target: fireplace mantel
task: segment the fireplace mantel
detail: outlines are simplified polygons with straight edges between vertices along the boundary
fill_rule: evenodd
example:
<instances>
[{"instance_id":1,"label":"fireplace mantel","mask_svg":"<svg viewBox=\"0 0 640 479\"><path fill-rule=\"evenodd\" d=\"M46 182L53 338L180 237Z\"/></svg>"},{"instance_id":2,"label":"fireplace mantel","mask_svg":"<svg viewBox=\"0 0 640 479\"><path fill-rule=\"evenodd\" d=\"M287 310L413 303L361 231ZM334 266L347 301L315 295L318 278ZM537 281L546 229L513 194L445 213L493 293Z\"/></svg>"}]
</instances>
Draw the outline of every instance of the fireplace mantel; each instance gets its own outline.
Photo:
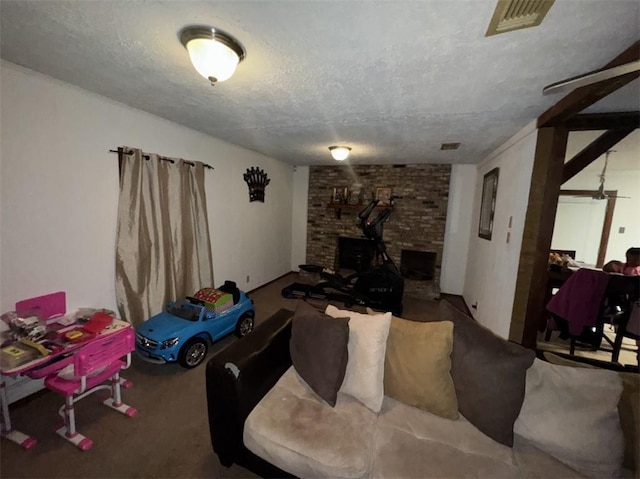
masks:
<instances>
[{"instance_id":1,"label":"fireplace mantel","mask_svg":"<svg viewBox=\"0 0 640 479\"><path fill-rule=\"evenodd\" d=\"M341 214L342 210L360 210L364 209L367 205L360 204L336 203L335 202L327 204L327 207L335 210L336 219L341 219ZM393 209L393 205L377 205L375 208L376 211L379 211L389 209Z\"/></svg>"}]
</instances>

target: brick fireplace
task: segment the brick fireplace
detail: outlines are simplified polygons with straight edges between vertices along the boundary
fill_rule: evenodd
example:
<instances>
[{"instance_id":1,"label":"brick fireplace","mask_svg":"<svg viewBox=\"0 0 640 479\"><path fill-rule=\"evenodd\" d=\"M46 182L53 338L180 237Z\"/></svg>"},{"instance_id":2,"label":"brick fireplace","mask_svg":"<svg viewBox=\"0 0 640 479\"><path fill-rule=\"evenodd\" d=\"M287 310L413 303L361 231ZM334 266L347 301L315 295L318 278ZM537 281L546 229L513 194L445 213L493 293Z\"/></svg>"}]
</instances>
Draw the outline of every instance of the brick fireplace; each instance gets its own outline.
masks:
<instances>
[{"instance_id":1,"label":"brick fireplace","mask_svg":"<svg viewBox=\"0 0 640 479\"><path fill-rule=\"evenodd\" d=\"M351 269L358 272L364 271L370 267L375 255L375 248L373 242L368 239L363 237L357 238L342 236L337 237L337 263L334 268L335 270L346 269Z\"/></svg>"},{"instance_id":2,"label":"brick fireplace","mask_svg":"<svg viewBox=\"0 0 640 479\"><path fill-rule=\"evenodd\" d=\"M451 168L450 165L431 164L427 165L310 166L307 229L307 262L337 269L340 265L339 238L362 238L362 233L357 224L357 215L375 195L377 188L390 188L393 196L401 197L394 200L393 211L389 219L384 223L383 236L388 253L400 269L402 250L410 251L412 259L428 257L432 258L432 280L423 275L405 278L405 294L423 298L436 299L440 292L439 283ZM353 193L352 198L360 196L363 202L362 207L350 205L337 214L336 209L328 207L335 189L342 192L346 188Z\"/></svg>"}]
</instances>

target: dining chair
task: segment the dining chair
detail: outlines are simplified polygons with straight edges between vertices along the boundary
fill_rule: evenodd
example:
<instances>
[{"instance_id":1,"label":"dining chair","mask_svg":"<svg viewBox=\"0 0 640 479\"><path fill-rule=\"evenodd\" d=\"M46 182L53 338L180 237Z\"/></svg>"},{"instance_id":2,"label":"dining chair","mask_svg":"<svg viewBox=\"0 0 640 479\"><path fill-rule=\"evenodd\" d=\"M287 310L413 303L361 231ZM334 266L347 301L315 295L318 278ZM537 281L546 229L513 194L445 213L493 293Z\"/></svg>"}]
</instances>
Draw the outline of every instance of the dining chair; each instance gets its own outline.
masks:
<instances>
[{"instance_id":1,"label":"dining chair","mask_svg":"<svg viewBox=\"0 0 640 479\"><path fill-rule=\"evenodd\" d=\"M552 296L546 307L553 317L548 322L545 338L547 341L553 328L560 330L562 339L570 339L570 355L574 355L577 342L588 344L591 350L601 349L602 340L607 337L604 333L604 319L603 314L606 309L607 293L611 287L610 280L612 275L602 271L588 268L580 268L563 283L556 294Z\"/></svg>"},{"instance_id":2,"label":"dining chair","mask_svg":"<svg viewBox=\"0 0 640 479\"><path fill-rule=\"evenodd\" d=\"M615 335L613 341L605 335L604 337L612 349L612 362L618 363L624 337L640 341L640 323L640 319L635 317L640 315L640 276L626 276L611 274L605 295L603 308L599 321L611 324L615 330Z\"/></svg>"}]
</instances>

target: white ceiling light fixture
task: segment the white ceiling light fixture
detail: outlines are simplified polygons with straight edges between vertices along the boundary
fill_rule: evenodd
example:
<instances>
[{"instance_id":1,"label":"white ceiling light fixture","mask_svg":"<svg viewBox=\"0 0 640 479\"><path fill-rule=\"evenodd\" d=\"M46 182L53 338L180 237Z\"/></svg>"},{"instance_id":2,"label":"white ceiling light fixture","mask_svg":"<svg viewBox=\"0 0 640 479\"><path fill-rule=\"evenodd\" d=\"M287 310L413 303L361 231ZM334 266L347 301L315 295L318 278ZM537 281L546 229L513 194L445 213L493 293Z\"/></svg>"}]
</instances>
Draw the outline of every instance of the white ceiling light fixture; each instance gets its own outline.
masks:
<instances>
[{"instance_id":1,"label":"white ceiling light fixture","mask_svg":"<svg viewBox=\"0 0 640 479\"><path fill-rule=\"evenodd\" d=\"M193 65L200 75L208 79L212 86L228 79L233 75L238 65L246 56L246 50L234 37L223 31L213 27L201 25L192 25L182 29L179 34L180 41L187 50Z\"/></svg>"},{"instance_id":2,"label":"white ceiling light fixture","mask_svg":"<svg viewBox=\"0 0 640 479\"><path fill-rule=\"evenodd\" d=\"M350 147L342 146L330 146L329 149L334 160L339 161L344 161L349 156L351 149Z\"/></svg>"}]
</instances>

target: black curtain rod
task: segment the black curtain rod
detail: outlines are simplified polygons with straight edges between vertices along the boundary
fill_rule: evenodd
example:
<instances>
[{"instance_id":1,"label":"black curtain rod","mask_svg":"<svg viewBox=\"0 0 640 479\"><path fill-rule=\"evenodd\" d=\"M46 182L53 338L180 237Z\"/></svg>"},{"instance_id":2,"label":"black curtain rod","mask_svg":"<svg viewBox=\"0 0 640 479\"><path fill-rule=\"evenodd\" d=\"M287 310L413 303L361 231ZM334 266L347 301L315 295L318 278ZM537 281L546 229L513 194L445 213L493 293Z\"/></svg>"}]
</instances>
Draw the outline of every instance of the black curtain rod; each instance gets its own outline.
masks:
<instances>
[{"instance_id":1,"label":"black curtain rod","mask_svg":"<svg viewBox=\"0 0 640 479\"><path fill-rule=\"evenodd\" d=\"M158 158L163 161L168 161L172 163L176 162L172 159L168 158L164 158L159 156ZM205 168L213 170L215 168L208 164L203 164ZM196 165L192 162L184 161L184 163L191 166L195 166ZM117 150L110 149L109 152L114 153L119 153L119 151ZM123 153L129 155L133 154L133 151L125 152L123 150ZM147 160L150 158L148 155L143 155L143 158Z\"/></svg>"}]
</instances>

